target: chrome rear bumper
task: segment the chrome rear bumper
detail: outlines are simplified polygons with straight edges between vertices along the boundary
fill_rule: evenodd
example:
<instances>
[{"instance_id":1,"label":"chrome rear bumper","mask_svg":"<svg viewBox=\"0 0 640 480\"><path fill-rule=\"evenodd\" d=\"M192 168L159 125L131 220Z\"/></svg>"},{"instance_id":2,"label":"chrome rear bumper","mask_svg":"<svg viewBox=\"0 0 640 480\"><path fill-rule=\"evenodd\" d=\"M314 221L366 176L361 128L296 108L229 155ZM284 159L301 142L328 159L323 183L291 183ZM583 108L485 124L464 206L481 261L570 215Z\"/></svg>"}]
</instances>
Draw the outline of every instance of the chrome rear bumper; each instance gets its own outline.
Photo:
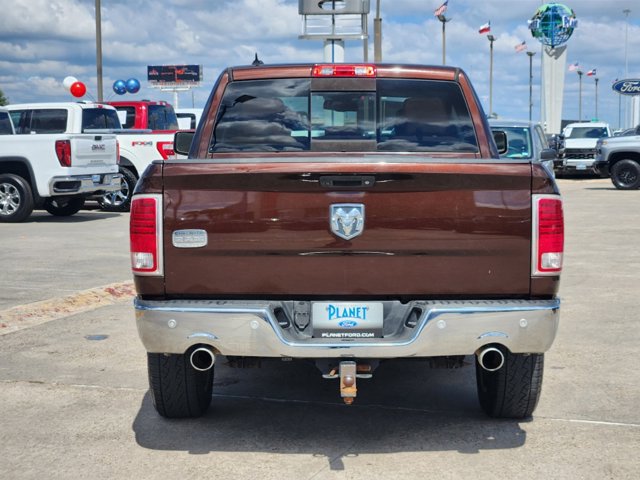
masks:
<instances>
[{"instance_id":1,"label":"chrome rear bumper","mask_svg":"<svg viewBox=\"0 0 640 480\"><path fill-rule=\"evenodd\" d=\"M417 305L423 313L411 327L401 320L394 332L381 338L365 339L332 339L314 338L299 329L293 324L283 329L274 312L286 302L270 301L144 301L137 298L134 302L138 332L147 351L157 353L183 353L196 343L209 345L222 355L262 357L321 358L393 358L468 355L487 344L502 344L514 353L542 353L549 349L555 337L559 320L560 300L514 301L428 301L403 304L396 302L385 302L385 310L408 314Z\"/></svg>"},{"instance_id":2,"label":"chrome rear bumper","mask_svg":"<svg viewBox=\"0 0 640 480\"><path fill-rule=\"evenodd\" d=\"M51 196L75 194L89 194L97 192L109 192L121 190L121 183L122 175L118 173L105 173L107 174L59 176L51 178L49 186L49 192Z\"/></svg>"}]
</instances>

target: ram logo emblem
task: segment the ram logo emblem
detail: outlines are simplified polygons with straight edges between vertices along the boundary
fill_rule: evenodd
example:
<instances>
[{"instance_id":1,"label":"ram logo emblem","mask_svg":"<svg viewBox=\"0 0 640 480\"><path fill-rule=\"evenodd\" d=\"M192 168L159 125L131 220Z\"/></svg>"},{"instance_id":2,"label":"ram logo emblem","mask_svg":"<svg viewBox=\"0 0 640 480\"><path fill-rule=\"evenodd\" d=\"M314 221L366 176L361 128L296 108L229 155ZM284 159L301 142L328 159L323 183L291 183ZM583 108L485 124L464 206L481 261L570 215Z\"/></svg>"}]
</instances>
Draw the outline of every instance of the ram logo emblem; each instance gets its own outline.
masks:
<instances>
[{"instance_id":1,"label":"ram logo emblem","mask_svg":"<svg viewBox=\"0 0 640 480\"><path fill-rule=\"evenodd\" d=\"M365 209L363 204L334 204L330 206L330 217L331 231L337 236L346 240L349 240L363 233L365 217Z\"/></svg>"}]
</instances>

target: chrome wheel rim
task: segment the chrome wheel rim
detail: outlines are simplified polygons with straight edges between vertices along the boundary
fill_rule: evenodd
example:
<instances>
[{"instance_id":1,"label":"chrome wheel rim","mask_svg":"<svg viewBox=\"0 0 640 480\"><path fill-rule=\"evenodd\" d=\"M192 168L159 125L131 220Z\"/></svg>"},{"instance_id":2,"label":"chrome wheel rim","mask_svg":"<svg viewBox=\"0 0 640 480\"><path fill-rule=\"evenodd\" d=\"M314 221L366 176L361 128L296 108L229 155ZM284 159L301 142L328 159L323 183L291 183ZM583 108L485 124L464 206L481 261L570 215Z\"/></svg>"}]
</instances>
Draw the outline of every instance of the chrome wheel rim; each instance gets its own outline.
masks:
<instances>
[{"instance_id":1,"label":"chrome wheel rim","mask_svg":"<svg viewBox=\"0 0 640 480\"><path fill-rule=\"evenodd\" d=\"M121 179L120 190L113 192L108 193L103 196L103 203L106 205L118 207L126 203L129 193L129 186L127 182L123 179Z\"/></svg>"},{"instance_id":2,"label":"chrome wheel rim","mask_svg":"<svg viewBox=\"0 0 640 480\"><path fill-rule=\"evenodd\" d=\"M19 190L12 183L0 183L0 215L7 216L13 215L17 211L20 206L21 198Z\"/></svg>"}]
</instances>

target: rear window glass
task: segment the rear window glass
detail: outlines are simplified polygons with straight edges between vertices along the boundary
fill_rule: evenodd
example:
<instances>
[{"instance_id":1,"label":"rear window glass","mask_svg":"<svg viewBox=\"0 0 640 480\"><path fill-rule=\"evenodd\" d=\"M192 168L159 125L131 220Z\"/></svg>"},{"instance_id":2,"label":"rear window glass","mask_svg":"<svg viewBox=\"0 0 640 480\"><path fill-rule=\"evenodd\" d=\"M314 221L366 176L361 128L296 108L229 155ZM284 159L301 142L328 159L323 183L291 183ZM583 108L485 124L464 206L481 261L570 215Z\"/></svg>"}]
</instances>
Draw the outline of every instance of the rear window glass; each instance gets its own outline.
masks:
<instances>
[{"instance_id":1,"label":"rear window glass","mask_svg":"<svg viewBox=\"0 0 640 480\"><path fill-rule=\"evenodd\" d=\"M82 125L83 131L95 129L119 129L121 126L116 110L101 108L93 108L89 109L83 109L82 118Z\"/></svg>"},{"instance_id":2,"label":"rear window glass","mask_svg":"<svg viewBox=\"0 0 640 480\"><path fill-rule=\"evenodd\" d=\"M118 106L116 108L118 112L122 112L125 114L120 117L122 125L122 128L129 129L133 128L135 124L136 112L135 107L124 107Z\"/></svg>"},{"instance_id":3,"label":"rear window glass","mask_svg":"<svg viewBox=\"0 0 640 480\"><path fill-rule=\"evenodd\" d=\"M20 127L16 133L23 134L43 134L66 133L67 119L68 114L66 109L35 109L33 110L17 110L12 112L12 118L14 119L14 126L18 124L15 123L16 118L20 123Z\"/></svg>"},{"instance_id":4,"label":"rear window glass","mask_svg":"<svg viewBox=\"0 0 640 480\"><path fill-rule=\"evenodd\" d=\"M14 133L13 130L11 120L9 114L6 112L0 112L0 135L10 135Z\"/></svg>"},{"instance_id":5,"label":"rear window glass","mask_svg":"<svg viewBox=\"0 0 640 480\"><path fill-rule=\"evenodd\" d=\"M391 151L478 152L478 147L470 115L460 87L453 82L422 80L378 79L376 83L377 91L311 91L309 79L277 79L235 82L228 85L223 96L209 152L336 150Z\"/></svg>"},{"instance_id":6,"label":"rear window glass","mask_svg":"<svg viewBox=\"0 0 640 480\"><path fill-rule=\"evenodd\" d=\"M194 129L197 127L196 120L196 115L192 113L175 113L178 119L179 125L181 129Z\"/></svg>"},{"instance_id":7,"label":"rear window glass","mask_svg":"<svg viewBox=\"0 0 640 480\"><path fill-rule=\"evenodd\" d=\"M155 130L177 130L179 127L177 117L173 108L163 105L149 105L148 110L149 119L148 122L148 128Z\"/></svg>"}]
</instances>

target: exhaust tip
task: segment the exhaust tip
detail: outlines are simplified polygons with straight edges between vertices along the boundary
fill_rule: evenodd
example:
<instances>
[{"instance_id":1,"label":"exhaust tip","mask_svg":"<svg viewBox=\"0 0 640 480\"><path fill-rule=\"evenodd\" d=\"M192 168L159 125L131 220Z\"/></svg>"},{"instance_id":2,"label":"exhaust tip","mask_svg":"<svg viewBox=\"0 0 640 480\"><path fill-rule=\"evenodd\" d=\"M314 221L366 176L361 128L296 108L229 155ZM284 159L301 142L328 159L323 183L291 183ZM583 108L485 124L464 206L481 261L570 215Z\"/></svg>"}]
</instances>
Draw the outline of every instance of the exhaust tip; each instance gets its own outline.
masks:
<instances>
[{"instance_id":1,"label":"exhaust tip","mask_svg":"<svg viewBox=\"0 0 640 480\"><path fill-rule=\"evenodd\" d=\"M478 362L483 369L491 372L499 370L504 364L505 358L503 352L499 349L495 347L488 347L483 349L477 354Z\"/></svg>"},{"instance_id":2,"label":"exhaust tip","mask_svg":"<svg viewBox=\"0 0 640 480\"><path fill-rule=\"evenodd\" d=\"M196 370L201 371L208 371L214 366L215 362L215 356L213 352L210 348L203 347L199 347L192 352L189 358L191 366Z\"/></svg>"}]
</instances>

